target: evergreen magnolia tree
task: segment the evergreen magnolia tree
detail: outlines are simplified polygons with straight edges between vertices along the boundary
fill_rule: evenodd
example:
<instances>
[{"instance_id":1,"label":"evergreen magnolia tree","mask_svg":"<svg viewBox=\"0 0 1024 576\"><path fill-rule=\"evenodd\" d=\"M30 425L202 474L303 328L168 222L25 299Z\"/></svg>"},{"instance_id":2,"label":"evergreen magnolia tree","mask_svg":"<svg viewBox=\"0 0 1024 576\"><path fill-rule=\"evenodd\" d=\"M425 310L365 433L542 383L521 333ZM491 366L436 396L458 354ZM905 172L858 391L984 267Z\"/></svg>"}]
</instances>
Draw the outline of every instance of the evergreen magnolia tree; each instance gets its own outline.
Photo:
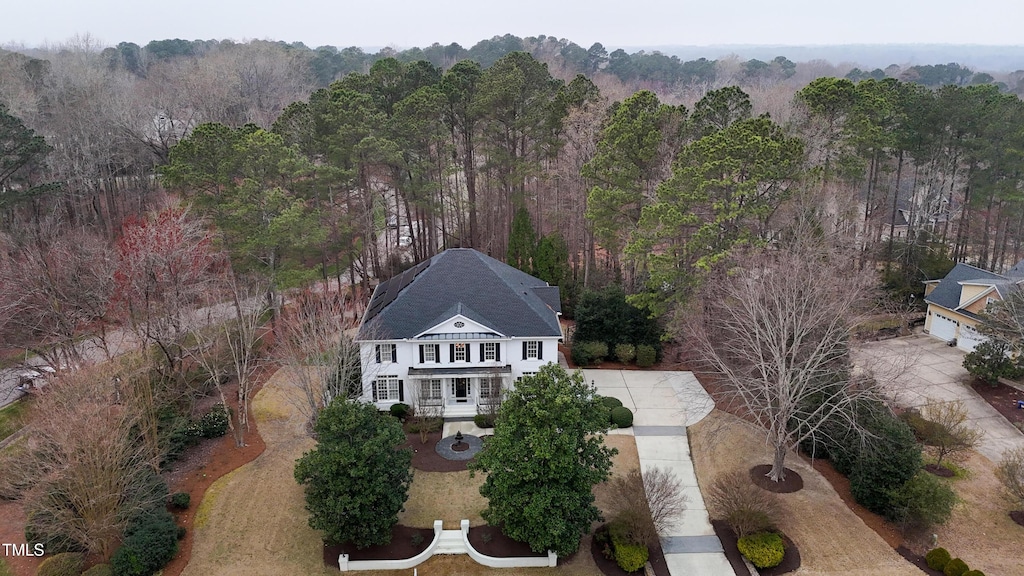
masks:
<instances>
[{"instance_id":1,"label":"evergreen magnolia tree","mask_svg":"<svg viewBox=\"0 0 1024 576\"><path fill-rule=\"evenodd\" d=\"M306 506L311 515L309 521L310 526L323 532L327 540L352 543L359 548L390 543L392 529L408 497L409 485L412 479L410 450L398 448L406 439L398 420L382 414L372 405L337 399L321 412L315 426L318 439L317 447L303 455L296 464L295 479L305 488Z\"/></svg>"},{"instance_id":2,"label":"evergreen magnolia tree","mask_svg":"<svg viewBox=\"0 0 1024 576\"><path fill-rule=\"evenodd\" d=\"M480 492L490 501L482 516L491 524L502 523L505 534L516 540L526 542L535 553L550 550L563 557L578 550L581 537L601 515L594 503L593 486L609 477L612 457L618 452L604 445L604 434L608 428L607 413L601 409L593 388L585 384L581 372L570 374L557 365L547 364L536 375L523 378L502 403L494 434L469 469L488 474Z\"/></svg>"}]
</instances>

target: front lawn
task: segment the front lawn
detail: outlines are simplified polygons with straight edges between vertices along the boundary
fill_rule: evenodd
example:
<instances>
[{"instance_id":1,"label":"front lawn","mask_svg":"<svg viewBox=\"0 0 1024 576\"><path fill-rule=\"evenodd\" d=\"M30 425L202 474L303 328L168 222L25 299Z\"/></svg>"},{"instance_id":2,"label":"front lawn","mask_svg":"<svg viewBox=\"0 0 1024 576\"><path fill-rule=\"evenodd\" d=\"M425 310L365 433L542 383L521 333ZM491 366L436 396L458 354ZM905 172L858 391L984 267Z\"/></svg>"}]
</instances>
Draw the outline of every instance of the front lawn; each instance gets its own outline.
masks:
<instances>
[{"instance_id":1,"label":"front lawn","mask_svg":"<svg viewBox=\"0 0 1024 576\"><path fill-rule=\"evenodd\" d=\"M0 410L0 442L16 432L23 427L27 415L31 404L31 399L27 396L5 407Z\"/></svg>"}]
</instances>

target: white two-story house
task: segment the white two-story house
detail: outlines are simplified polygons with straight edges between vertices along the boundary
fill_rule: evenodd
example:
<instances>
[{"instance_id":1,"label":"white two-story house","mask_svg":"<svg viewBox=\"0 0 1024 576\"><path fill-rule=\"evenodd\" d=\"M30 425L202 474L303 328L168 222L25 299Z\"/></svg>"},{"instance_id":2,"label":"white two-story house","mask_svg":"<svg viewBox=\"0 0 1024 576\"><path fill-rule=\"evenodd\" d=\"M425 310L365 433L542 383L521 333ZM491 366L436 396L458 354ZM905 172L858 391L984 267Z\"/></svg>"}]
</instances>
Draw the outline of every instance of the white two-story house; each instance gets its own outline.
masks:
<instances>
[{"instance_id":1,"label":"white two-story house","mask_svg":"<svg viewBox=\"0 0 1024 576\"><path fill-rule=\"evenodd\" d=\"M537 372L541 365L557 361L557 344L561 340L559 288L472 249L449 249L377 286L364 315L356 340L361 346L363 398L383 410L396 403L442 405L445 417L462 417L480 414L520 377Z\"/></svg>"}]
</instances>

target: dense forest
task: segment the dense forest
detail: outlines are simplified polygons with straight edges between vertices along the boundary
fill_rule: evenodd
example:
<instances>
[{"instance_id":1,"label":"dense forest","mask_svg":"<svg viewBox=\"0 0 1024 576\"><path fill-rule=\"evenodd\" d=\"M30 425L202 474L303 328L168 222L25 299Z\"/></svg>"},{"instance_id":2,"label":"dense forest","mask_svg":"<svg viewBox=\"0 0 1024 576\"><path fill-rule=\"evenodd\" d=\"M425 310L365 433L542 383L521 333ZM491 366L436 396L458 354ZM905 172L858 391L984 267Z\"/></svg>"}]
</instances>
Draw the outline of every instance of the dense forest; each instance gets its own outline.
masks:
<instances>
[{"instance_id":1,"label":"dense forest","mask_svg":"<svg viewBox=\"0 0 1024 576\"><path fill-rule=\"evenodd\" d=\"M307 47L299 43L165 40L103 48L84 38L53 48L0 52L0 305L24 300L24 274L42 274L56 266L95 272L94 286L76 279L77 315L66 334L107 319L100 261L111 259L126 221L182 201L209 226L235 271L257 273L275 290L331 277L366 287L450 246L473 247L560 284L569 303L579 288L619 283L634 302L657 314L669 311L736 247L774 243L800 221L823 233L839 235L861 251L860 265L882 269L897 301L919 290L919 281L957 260L1000 271L1024 257L1024 196L1021 192L1024 142L1024 71L997 77L952 63L868 70L777 57L769 61L728 59L685 61L659 53L613 51L543 36L522 39L508 34L464 48L456 44L368 54L358 48ZM17 338L8 324L9 343L42 336L41 331Z\"/></svg>"}]
</instances>

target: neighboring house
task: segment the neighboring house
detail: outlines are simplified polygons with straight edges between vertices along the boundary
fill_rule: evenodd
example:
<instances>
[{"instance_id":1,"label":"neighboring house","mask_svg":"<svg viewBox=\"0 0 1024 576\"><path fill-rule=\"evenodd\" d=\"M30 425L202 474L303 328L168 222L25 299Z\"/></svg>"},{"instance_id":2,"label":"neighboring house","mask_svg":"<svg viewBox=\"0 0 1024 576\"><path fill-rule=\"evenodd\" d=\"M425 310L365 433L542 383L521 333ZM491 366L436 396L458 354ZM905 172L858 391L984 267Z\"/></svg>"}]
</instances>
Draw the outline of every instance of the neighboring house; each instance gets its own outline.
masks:
<instances>
[{"instance_id":1,"label":"neighboring house","mask_svg":"<svg viewBox=\"0 0 1024 576\"><path fill-rule=\"evenodd\" d=\"M998 274L959 262L943 279L926 281L925 298L928 308L924 330L936 338L952 343L961 349L970 352L986 338L977 331L980 315L990 303L1004 299L1011 291L1021 289L1024 284L1024 259L1004 274Z\"/></svg>"},{"instance_id":2,"label":"neighboring house","mask_svg":"<svg viewBox=\"0 0 1024 576\"><path fill-rule=\"evenodd\" d=\"M445 417L472 416L485 411L520 377L537 372L547 362L557 362L557 346L563 335L559 324L560 300L558 288L472 249L449 249L380 284L374 291L356 338L362 355L363 399L385 410L399 401L414 406L421 402L443 407Z\"/></svg>"}]
</instances>

